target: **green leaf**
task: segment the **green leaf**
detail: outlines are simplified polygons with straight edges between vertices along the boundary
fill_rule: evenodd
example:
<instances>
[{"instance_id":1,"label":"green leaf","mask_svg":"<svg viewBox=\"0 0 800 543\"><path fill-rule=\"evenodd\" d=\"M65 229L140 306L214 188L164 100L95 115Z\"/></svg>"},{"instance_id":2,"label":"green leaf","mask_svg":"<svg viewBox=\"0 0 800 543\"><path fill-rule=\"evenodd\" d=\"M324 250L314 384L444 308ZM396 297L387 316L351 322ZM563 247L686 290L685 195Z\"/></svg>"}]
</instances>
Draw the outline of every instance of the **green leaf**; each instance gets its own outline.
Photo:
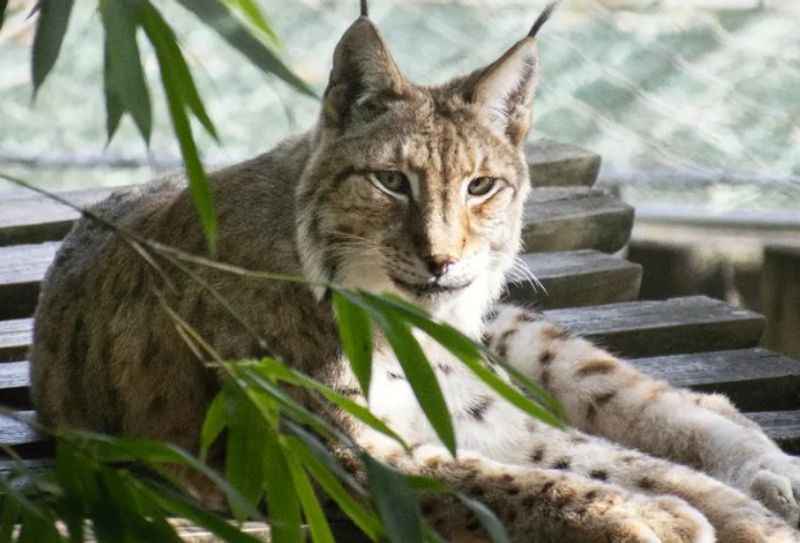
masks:
<instances>
[{"instance_id":1,"label":"green leaf","mask_svg":"<svg viewBox=\"0 0 800 543\"><path fill-rule=\"evenodd\" d=\"M225 394L226 416L228 426L226 456L226 479L252 504L257 506L262 495L264 475L265 434L268 430L266 422L259 411L251 402L247 396L237 392ZM231 504L235 516L240 520L244 520L246 512Z\"/></svg>"},{"instance_id":2,"label":"green leaf","mask_svg":"<svg viewBox=\"0 0 800 543\"><path fill-rule=\"evenodd\" d=\"M37 23L32 52L32 76L34 88L34 93L36 93L53 67L59 55L73 6L73 0L43 0L38 3L39 11L39 18Z\"/></svg>"},{"instance_id":3,"label":"green leaf","mask_svg":"<svg viewBox=\"0 0 800 543\"><path fill-rule=\"evenodd\" d=\"M299 500L292 479L289 475L290 469L280 442L277 435L271 427L267 426L265 437L265 450L263 458L264 466L264 480L271 531L271 543L294 543L303 540L301 527L302 523Z\"/></svg>"},{"instance_id":4,"label":"green leaf","mask_svg":"<svg viewBox=\"0 0 800 543\"><path fill-rule=\"evenodd\" d=\"M21 509L19 503L8 495L3 498L3 504L2 513L0 516L0 541L12 541L12 536L15 525L18 521L19 516Z\"/></svg>"},{"instance_id":5,"label":"green leaf","mask_svg":"<svg viewBox=\"0 0 800 543\"><path fill-rule=\"evenodd\" d=\"M491 509L479 501L473 499L461 493L456 493L456 495L463 504L473 512L491 538L494 543L510 543L507 532L502 524Z\"/></svg>"},{"instance_id":6,"label":"green leaf","mask_svg":"<svg viewBox=\"0 0 800 543\"><path fill-rule=\"evenodd\" d=\"M166 22L156 8L147 2L144 9L147 17L143 23L146 29L158 36L157 41L150 38L151 42L156 50L160 67L168 66L171 78L181 101L190 109L213 138L219 139L215 128L206 111L187 64L178 44L177 39L172 29ZM162 57L165 62L161 62Z\"/></svg>"},{"instance_id":7,"label":"green leaf","mask_svg":"<svg viewBox=\"0 0 800 543\"><path fill-rule=\"evenodd\" d=\"M212 28L230 45L236 49L264 72L275 75L298 90L312 97L316 97L316 93L303 81L288 68L273 51L249 32L246 27L232 15L228 8L218 0L177 0L186 9L192 12L206 24Z\"/></svg>"},{"instance_id":8,"label":"green leaf","mask_svg":"<svg viewBox=\"0 0 800 543\"><path fill-rule=\"evenodd\" d=\"M241 13L248 22L264 34L276 46L280 46L280 39L273 29L267 18L260 9L257 3L252 0L222 0L230 9L235 10Z\"/></svg>"},{"instance_id":9,"label":"green leaf","mask_svg":"<svg viewBox=\"0 0 800 543\"><path fill-rule=\"evenodd\" d=\"M171 43L175 41L171 30L157 11L150 3L146 2L142 6L143 17L142 24L148 37L155 49L169 110L175 133L178 138L189 182L189 188L209 245L209 250L212 255L216 253L216 245L217 221L208 179L200 161L187 114L185 110L184 95L187 85L186 81L180 79L181 69L175 70L173 49Z\"/></svg>"},{"instance_id":10,"label":"green leaf","mask_svg":"<svg viewBox=\"0 0 800 543\"><path fill-rule=\"evenodd\" d=\"M208 450L220 434L227 424L226 417L225 393L221 392L215 396L207 411L201 432L201 460L205 462L207 458Z\"/></svg>"},{"instance_id":11,"label":"green leaf","mask_svg":"<svg viewBox=\"0 0 800 543\"><path fill-rule=\"evenodd\" d=\"M108 108L108 100L109 92L117 99L124 110L130 112L145 141L149 142L152 128L151 107L148 88L141 62L138 46L136 39L137 25L141 18L139 5L123 0L101 0L100 5L100 12L105 31L105 49L106 101L108 111L108 126L113 125L115 110ZM110 141L113 132L109 131L108 136Z\"/></svg>"},{"instance_id":12,"label":"green leaf","mask_svg":"<svg viewBox=\"0 0 800 543\"><path fill-rule=\"evenodd\" d=\"M113 60L111 60L111 53L108 39L106 39L104 46L104 91L106 110L107 143L110 143L119 125L124 109L121 100L114 89L111 72Z\"/></svg>"},{"instance_id":13,"label":"green leaf","mask_svg":"<svg viewBox=\"0 0 800 543\"><path fill-rule=\"evenodd\" d=\"M344 513L369 537L373 540L378 540L382 534L381 524L377 517L361 503L354 499L345 489L325 464L319 461L303 442L296 438L285 438L291 451L298 458L324 491L336 502Z\"/></svg>"},{"instance_id":14,"label":"green leaf","mask_svg":"<svg viewBox=\"0 0 800 543\"><path fill-rule=\"evenodd\" d=\"M302 505L306 520L308 523L312 538L315 543L335 543L330 527L307 475L298 459L289 454L286 458L291 476L299 499Z\"/></svg>"},{"instance_id":15,"label":"green leaf","mask_svg":"<svg viewBox=\"0 0 800 543\"><path fill-rule=\"evenodd\" d=\"M429 363L424 352L406 324L392 314L380 314L376 318L392 348L417 399L428 420L439 438L452 455L456 456L456 439L450 414L436 376Z\"/></svg>"},{"instance_id":16,"label":"green leaf","mask_svg":"<svg viewBox=\"0 0 800 543\"><path fill-rule=\"evenodd\" d=\"M493 390L509 402L538 419L557 427L563 427L563 422L548 407L556 404L541 387L529 382L531 391L543 400L537 403L491 371L484 362L482 354L483 348L451 326L433 321L416 308L391 297L383 297L360 291L359 296L377 312L393 314L419 328L457 357L477 376Z\"/></svg>"},{"instance_id":17,"label":"green leaf","mask_svg":"<svg viewBox=\"0 0 800 543\"><path fill-rule=\"evenodd\" d=\"M408 484L403 475L387 467L366 455L362 455L362 459L366 467L370 489L383 523L385 532L390 541L394 543L413 543L422 541L422 532L420 512L415 493Z\"/></svg>"},{"instance_id":18,"label":"green leaf","mask_svg":"<svg viewBox=\"0 0 800 543\"><path fill-rule=\"evenodd\" d=\"M371 428L395 440L405 448L408 448L400 436L393 431L381 420L373 414L367 408L340 394L332 389L297 371L287 367L279 361L267 358L260 361L258 366L254 368L256 372L264 373L268 376L273 376L288 383L318 392L330 402L353 416Z\"/></svg>"},{"instance_id":19,"label":"green leaf","mask_svg":"<svg viewBox=\"0 0 800 543\"><path fill-rule=\"evenodd\" d=\"M155 468L163 464L177 464L189 467L202 474L223 491L233 505L240 508L253 518L261 518L260 513L232 486L208 466L187 452L171 444L131 438L116 437L82 431L71 431L63 434L62 439L68 440L72 446L85 451L97 460L105 462L118 462L141 461ZM169 477L169 473L161 471L162 475Z\"/></svg>"},{"instance_id":20,"label":"green leaf","mask_svg":"<svg viewBox=\"0 0 800 543\"><path fill-rule=\"evenodd\" d=\"M0 30L2 29L5 17L5 12L7 8L8 2L8 0L0 0ZM0 539L1 542L4 539Z\"/></svg>"},{"instance_id":21,"label":"green leaf","mask_svg":"<svg viewBox=\"0 0 800 543\"><path fill-rule=\"evenodd\" d=\"M363 394L368 398L371 375L372 349L373 349L371 324L367 313L364 309L353 303L337 292L333 292L333 305L338 323L339 336L342 348L360 385Z\"/></svg>"},{"instance_id":22,"label":"green leaf","mask_svg":"<svg viewBox=\"0 0 800 543\"><path fill-rule=\"evenodd\" d=\"M203 509L198 507L183 495L175 492L171 489L151 481L132 479L130 484L135 485L141 493L172 515L187 519L199 526L202 526L228 543L258 543L262 540L244 533L221 518Z\"/></svg>"}]
</instances>

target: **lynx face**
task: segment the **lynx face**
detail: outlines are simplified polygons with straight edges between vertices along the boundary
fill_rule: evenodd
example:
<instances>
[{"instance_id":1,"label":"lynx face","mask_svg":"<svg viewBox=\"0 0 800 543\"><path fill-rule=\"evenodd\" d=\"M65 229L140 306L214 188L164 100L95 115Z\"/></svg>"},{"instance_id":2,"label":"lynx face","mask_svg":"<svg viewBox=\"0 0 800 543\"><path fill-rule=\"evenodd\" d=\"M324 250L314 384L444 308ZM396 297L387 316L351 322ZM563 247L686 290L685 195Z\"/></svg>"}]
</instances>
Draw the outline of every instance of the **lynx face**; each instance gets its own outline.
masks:
<instances>
[{"instance_id":1,"label":"lynx face","mask_svg":"<svg viewBox=\"0 0 800 543\"><path fill-rule=\"evenodd\" d=\"M305 172L297 193L298 241L307 278L330 281L346 287L393 292L423 306L441 318L459 317L449 313L456 307L478 317L497 295L518 248L522 206L529 189L529 178L520 145L527 130L536 61L532 40L522 40L497 62L469 76L438 87L422 87L409 83L399 72L374 26L362 17L348 30L337 48L320 124L319 148Z\"/></svg>"}]
</instances>

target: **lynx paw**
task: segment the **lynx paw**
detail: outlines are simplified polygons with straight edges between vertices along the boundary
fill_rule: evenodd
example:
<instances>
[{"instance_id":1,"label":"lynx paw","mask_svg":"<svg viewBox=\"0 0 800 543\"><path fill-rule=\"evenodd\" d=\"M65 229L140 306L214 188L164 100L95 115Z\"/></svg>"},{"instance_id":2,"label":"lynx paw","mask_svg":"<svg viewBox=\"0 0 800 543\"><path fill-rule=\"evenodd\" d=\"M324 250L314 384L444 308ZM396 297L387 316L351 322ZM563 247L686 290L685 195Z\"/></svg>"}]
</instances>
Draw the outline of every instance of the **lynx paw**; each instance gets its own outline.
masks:
<instances>
[{"instance_id":1,"label":"lynx paw","mask_svg":"<svg viewBox=\"0 0 800 543\"><path fill-rule=\"evenodd\" d=\"M769 509L779 515L792 526L797 527L800 521L800 459L783 454L775 454L761 460L759 466L749 485L749 493Z\"/></svg>"},{"instance_id":2,"label":"lynx paw","mask_svg":"<svg viewBox=\"0 0 800 543\"><path fill-rule=\"evenodd\" d=\"M644 523L647 527L656 537L659 543L712 543L716 541L714 529L705 517L698 511L682 500L671 497L659 497L657 498L638 498L632 501L636 522Z\"/></svg>"}]
</instances>

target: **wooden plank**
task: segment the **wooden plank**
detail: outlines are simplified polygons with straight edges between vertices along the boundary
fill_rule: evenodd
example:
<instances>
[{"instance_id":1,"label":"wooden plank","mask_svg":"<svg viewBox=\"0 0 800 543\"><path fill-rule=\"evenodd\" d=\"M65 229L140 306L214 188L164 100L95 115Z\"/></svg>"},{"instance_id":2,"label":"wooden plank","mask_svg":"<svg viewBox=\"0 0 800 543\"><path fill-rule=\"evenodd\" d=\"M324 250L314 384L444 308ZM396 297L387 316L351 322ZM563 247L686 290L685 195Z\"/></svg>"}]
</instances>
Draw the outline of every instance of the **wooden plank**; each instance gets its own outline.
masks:
<instances>
[{"instance_id":1,"label":"wooden plank","mask_svg":"<svg viewBox=\"0 0 800 543\"><path fill-rule=\"evenodd\" d=\"M760 289L763 310L768 320L765 342L768 347L796 356L800 356L800 246L785 246L772 245L765 247Z\"/></svg>"},{"instance_id":2,"label":"wooden plank","mask_svg":"<svg viewBox=\"0 0 800 543\"><path fill-rule=\"evenodd\" d=\"M780 354L759 348L643 358L630 360L632 364L645 373L654 377L666 380L675 386L688 387L701 392L719 392L729 397L740 411L788 410L800 406L800 361L788 358Z\"/></svg>"},{"instance_id":3,"label":"wooden plank","mask_svg":"<svg viewBox=\"0 0 800 543\"><path fill-rule=\"evenodd\" d=\"M746 348L755 347L758 343L764 328L764 318L756 313L728 305L723 302L702 296L698 296L659 301L632 302L582 308L561 309L546 311L545 315L547 319L561 324L575 333L581 335L618 354L630 357L638 357Z\"/></svg>"},{"instance_id":4,"label":"wooden plank","mask_svg":"<svg viewBox=\"0 0 800 543\"><path fill-rule=\"evenodd\" d=\"M660 301L633 302L578 308L548 310L544 312L546 318L590 339L623 356L638 357L756 347L764 327L764 317L750 311L732 307L720 301L699 296ZM0 361L22 360L31 338L32 319L19 319L0 322Z\"/></svg>"},{"instance_id":5,"label":"wooden plank","mask_svg":"<svg viewBox=\"0 0 800 543\"><path fill-rule=\"evenodd\" d=\"M60 244L59 242L48 242L40 244L20 245L0 247L0 319L5 319L27 317L33 314L38 297L40 283Z\"/></svg>"},{"instance_id":6,"label":"wooden plank","mask_svg":"<svg viewBox=\"0 0 800 543\"><path fill-rule=\"evenodd\" d=\"M534 191L525 206L522 238L525 252L552 251L564 251L582 249L594 249L612 254L620 249L628 242L633 224L634 209L602 190L579 188L542 188Z\"/></svg>"},{"instance_id":7,"label":"wooden plank","mask_svg":"<svg viewBox=\"0 0 800 543\"><path fill-rule=\"evenodd\" d=\"M759 424L771 438L777 441L785 451L794 454L800 454L800 410L784 410L786 411L768 412L748 413L747 416Z\"/></svg>"},{"instance_id":8,"label":"wooden plank","mask_svg":"<svg viewBox=\"0 0 800 543\"><path fill-rule=\"evenodd\" d=\"M29 373L29 364L26 360L17 362L8 362L0 364L0 405L6 408L21 409L30 409L32 406L29 393L30 382Z\"/></svg>"},{"instance_id":9,"label":"wooden plank","mask_svg":"<svg viewBox=\"0 0 800 543\"><path fill-rule=\"evenodd\" d=\"M73 222L79 217L78 213L44 196L36 195L4 199L0 204L0 246L23 243L29 244L62 239L70 229ZM58 193L69 201L78 205L85 206L95 203L105 198L120 187L114 188L81 190Z\"/></svg>"},{"instance_id":10,"label":"wooden plank","mask_svg":"<svg viewBox=\"0 0 800 543\"><path fill-rule=\"evenodd\" d=\"M49 437L42 434L33 428L30 423L36 423L36 413L30 409L22 411L15 411L13 416L7 415L0 415L0 443L11 448L19 455L25 458L34 458L52 455L54 451L53 442Z\"/></svg>"},{"instance_id":11,"label":"wooden plank","mask_svg":"<svg viewBox=\"0 0 800 543\"><path fill-rule=\"evenodd\" d=\"M32 339L32 319L15 319L13 320L0 321L0 362L5 362L23 359L26 355L27 351Z\"/></svg>"},{"instance_id":12,"label":"wooden plank","mask_svg":"<svg viewBox=\"0 0 800 543\"><path fill-rule=\"evenodd\" d=\"M519 279L509 282L510 299L523 303L538 303L542 308L572 307L633 300L637 298L641 277L641 269L639 265L592 250L582 250L561 253L525 254L520 257L530 271L541 281L547 293L532 289L531 283ZM58 241L41 244L0 247L0 320L27 317L33 314L38 296L39 285L59 245Z\"/></svg>"},{"instance_id":13,"label":"wooden plank","mask_svg":"<svg viewBox=\"0 0 800 543\"><path fill-rule=\"evenodd\" d=\"M521 259L527 267L544 286L545 292L521 278L511 279L507 285L509 291L507 298L516 303L533 304L546 309L604 304L637 300L642 277L642 268L637 264L593 250L574 251L547 253L530 253L521 255ZM0 303L2 300L2 285L0 285Z\"/></svg>"},{"instance_id":14,"label":"wooden plank","mask_svg":"<svg viewBox=\"0 0 800 543\"><path fill-rule=\"evenodd\" d=\"M601 159L600 155L578 147L545 139L525 143L525 153L527 158L532 186L537 187L562 186L592 186L596 181L601 165Z\"/></svg>"}]
</instances>

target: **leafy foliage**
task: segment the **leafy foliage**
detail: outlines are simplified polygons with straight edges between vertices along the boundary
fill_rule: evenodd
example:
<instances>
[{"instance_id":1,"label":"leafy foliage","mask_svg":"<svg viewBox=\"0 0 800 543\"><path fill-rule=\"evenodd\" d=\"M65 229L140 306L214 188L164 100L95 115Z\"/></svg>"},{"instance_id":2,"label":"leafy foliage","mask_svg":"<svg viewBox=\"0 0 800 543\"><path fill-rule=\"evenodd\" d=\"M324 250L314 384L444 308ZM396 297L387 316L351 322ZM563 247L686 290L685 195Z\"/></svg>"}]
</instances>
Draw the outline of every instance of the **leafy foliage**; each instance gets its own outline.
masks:
<instances>
[{"instance_id":1,"label":"leafy foliage","mask_svg":"<svg viewBox=\"0 0 800 543\"><path fill-rule=\"evenodd\" d=\"M0 480L0 541L37 542L80 542L90 535L100 542L181 541L174 518L186 519L228 542L246 543L258 540L240 529L246 519L268 520L275 543L304 541L307 535L316 543L333 541L333 533L320 495L328 497L369 539L399 542L442 541L421 516L418 495L450 492L441 483L418 476L410 477L372 458L329 420L309 410L286 391L288 387L300 389L330 407L341 410L396 443L400 452L410 453L406 442L365 406L273 358L224 362L174 311L164 307L195 353L206 355L229 377L209 408L202 430L200 458L169 444L81 432L58 432L54 468L35 472L20 461L10 477ZM216 131L196 88L174 32L151 0L98 0L100 20L105 29L104 81L108 139L112 138L123 116L129 113L146 143L152 129L152 106L138 39L141 31L155 53L173 127L183 155L192 195L213 254L216 228L212 193L192 134L192 116L216 139ZM342 348L365 396L369 396L374 324L390 344L427 419L450 454L457 455L457 437L441 389L414 332L424 333L440 343L499 395L536 418L558 425L557 405L539 388L518 378L518 387L508 383L487 368L488 353L479 344L400 299L325 285L331 290ZM175 0L266 73L274 74L305 94L314 94L277 56L278 39L254 0ZM32 59L34 91L40 88L57 61L72 10L73 0L41 0ZM224 496L236 522L210 511L179 490L181 473L210 483ZM489 508L469 497L457 494L496 542L508 541L504 528ZM121 232L143 257L153 259L149 251L160 251L160 257L175 258L178 252ZM224 477L206 462L224 439L226 454ZM357 478L343 466L343 460L360 468L362 476ZM264 280L299 280L262 273ZM0 23L8 2L0 0Z\"/></svg>"}]
</instances>

